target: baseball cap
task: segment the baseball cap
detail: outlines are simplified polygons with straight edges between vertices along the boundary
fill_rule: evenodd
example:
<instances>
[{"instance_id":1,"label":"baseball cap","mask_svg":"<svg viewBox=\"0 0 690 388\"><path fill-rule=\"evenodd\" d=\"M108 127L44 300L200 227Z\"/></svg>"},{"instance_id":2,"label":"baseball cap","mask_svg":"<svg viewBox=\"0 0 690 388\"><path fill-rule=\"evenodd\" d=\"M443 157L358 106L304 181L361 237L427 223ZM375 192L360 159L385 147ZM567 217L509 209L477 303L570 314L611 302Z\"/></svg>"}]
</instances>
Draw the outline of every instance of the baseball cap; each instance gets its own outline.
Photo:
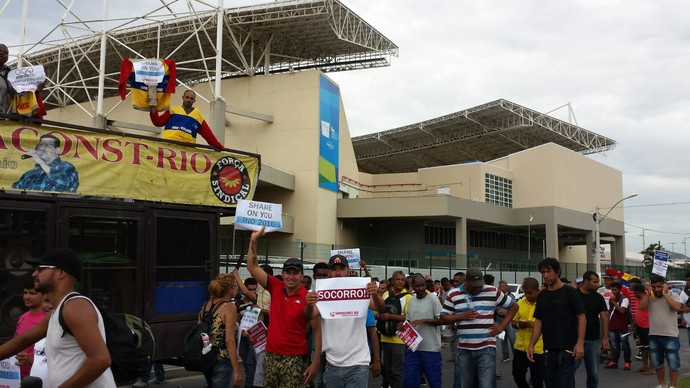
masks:
<instances>
[{"instance_id":1,"label":"baseball cap","mask_svg":"<svg viewBox=\"0 0 690 388\"><path fill-rule=\"evenodd\" d=\"M485 284L483 279L483 275L481 269L477 268L471 268L467 270L466 275L466 281L470 286L475 287L479 287Z\"/></svg>"},{"instance_id":2,"label":"baseball cap","mask_svg":"<svg viewBox=\"0 0 690 388\"><path fill-rule=\"evenodd\" d=\"M299 259L295 258L288 258L284 263L283 267L283 271L284 271L291 268L297 269L298 271L303 272L303 267L302 263Z\"/></svg>"},{"instance_id":3,"label":"baseball cap","mask_svg":"<svg viewBox=\"0 0 690 388\"><path fill-rule=\"evenodd\" d=\"M329 268L333 266L338 264L343 265L348 268L348 263L347 258L342 255L338 254L335 255L331 256L328 263Z\"/></svg>"},{"instance_id":4,"label":"baseball cap","mask_svg":"<svg viewBox=\"0 0 690 388\"><path fill-rule=\"evenodd\" d=\"M68 248L55 248L47 252L39 258L34 258L26 260L27 263L34 265L45 265L54 266L73 276L76 280L80 280L81 268L81 261L76 253L72 250Z\"/></svg>"}]
</instances>

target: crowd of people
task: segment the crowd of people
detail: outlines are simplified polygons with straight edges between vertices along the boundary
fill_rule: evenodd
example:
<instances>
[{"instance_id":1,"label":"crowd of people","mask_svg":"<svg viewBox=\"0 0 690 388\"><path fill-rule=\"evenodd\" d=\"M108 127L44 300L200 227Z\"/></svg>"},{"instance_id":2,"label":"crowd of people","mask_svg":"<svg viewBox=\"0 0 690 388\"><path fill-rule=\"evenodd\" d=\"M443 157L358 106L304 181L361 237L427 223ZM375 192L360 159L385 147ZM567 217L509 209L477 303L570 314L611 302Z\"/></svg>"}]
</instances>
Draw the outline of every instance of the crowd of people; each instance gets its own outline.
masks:
<instances>
[{"instance_id":1,"label":"crowd of people","mask_svg":"<svg viewBox=\"0 0 690 388\"><path fill-rule=\"evenodd\" d=\"M656 375L659 388L676 387L680 366L677 312L684 313L682 323L690 330L690 272L686 277L686 287L680 295L672 292L661 276L653 275L645 285L640 279L630 279L628 284L616 276L600 275L588 270L572 284L562 277L559 261L548 257L537 265L543 282L528 276L521 282L523 294L517 299L502 280L494 287L494 277L475 267L435 282L430 275L395 273L388 279L373 279L365 285L369 308L366 315L325 320L319 307L319 293L312 291L312 282L358 275L348 268L348 259L338 254L314 265L312 276L305 275L300 259L285 260L281 273L274 276L272 266L258 264L257 245L264 231L252 232L247 257L247 268L252 276L242 280L238 271L220 274L208 284L209 299L199 311L199 320L207 312L213 316L209 339L218 356L204 374L207 387L275 387L356 388L367 387L370 377L382 376L382 388L442 387L442 346L449 341L454 364L453 387L495 387L502 376L497 370L497 360L512 362L512 377L517 387L575 387L575 372L583 363L587 378L577 386L598 387L600 365L607 369L633 370L633 356L642 362L634 371L644 375ZM32 281L25 284L24 301L28 310L19 320L15 337L0 347L0 359L14 355L22 376L38 376L44 379L44 387L72 386L114 387L100 314L87 297L68 298L80 273L79 260L72 250L56 249L36 260ZM246 331L260 321L268 328L265 350L257 353ZM422 337L414 352L400 337L398 331L407 321ZM152 366L158 383L166 382L161 364L151 364L133 386L148 387ZM65 338L54 315L43 319L53 306L64 306L64 320L73 333ZM365 262L359 263L367 277L371 277ZM497 354L497 342L502 342L501 359Z\"/></svg>"},{"instance_id":2,"label":"crowd of people","mask_svg":"<svg viewBox=\"0 0 690 388\"><path fill-rule=\"evenodd\" d=\"M632 338L640 352L641 367L634 370L643 375L657 375L659 387L676 387L679 369L676 312L689 312L687 298L671 292L661 276L653 275L645 286L636 278L627 286L614 276L602 275L604 284L600 286L598 273L587 271L572 284L562 277L559 260L547 258L537 266L543 282L529 276L522 281L523 295L518 299L509 292L505 281L499 281L496 288L493 276L475 268L435 281L431 277L397 271L388 279L373 279L366 287L370 298L368 317L323 320L318 307L318 294L312 291L312 281L337 277L358 276L348 268L347 259L339 255L314 265L312 276L305 275L300 259L287 259L280 275L273 275L271 266L259 266L256 254L257 241L264 233L260 231L252 234L246 262L251 277L240 283L238 271L233 272L242 293L236 299L236 306L241 306L236 319L253 308L268 327L267 349L254 357L251 341L241 347L245 374L235 386L258 387L366 387L370 377L382 376L382 387L442 387L442 333L452 332L451 356L454 363L453 387L495 387L501 376L496 367L497 360L512 362L512 376L517 387L575 387L575 372L583 363L587 373L586 387L597 387L600 364L609 369L618 368L622 349L624 370L632 370ZM415 351L410 350L395 331L407 320L423 338ZM497 342L502 342L502 358L497 358ZM371 277L363 261L361 266L366 276Z\"/></svg>"}]
</instances>

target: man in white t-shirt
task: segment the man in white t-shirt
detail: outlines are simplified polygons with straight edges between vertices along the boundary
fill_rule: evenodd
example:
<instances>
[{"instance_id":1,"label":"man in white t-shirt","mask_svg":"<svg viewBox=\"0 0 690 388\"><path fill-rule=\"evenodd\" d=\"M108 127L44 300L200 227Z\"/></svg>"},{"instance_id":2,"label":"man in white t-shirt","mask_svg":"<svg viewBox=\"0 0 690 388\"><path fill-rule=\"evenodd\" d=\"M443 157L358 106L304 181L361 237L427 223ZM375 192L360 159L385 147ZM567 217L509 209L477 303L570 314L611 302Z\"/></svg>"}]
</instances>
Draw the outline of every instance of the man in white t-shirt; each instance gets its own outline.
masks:
<instances>
[{"instance_id":1,"label":"man in white t-shirt","mask_svg":"<svg viewBox=\"0 0 690 388\"><path fill-rule=\"evenodd\" d=\"M321 318L322 349L326 359L326 369L324 375L325 385L330 388L357 388L366 387L368 383L369 369L371 358L367 340L366 315L356 318L326 319ZM341 255L334 255L329 260L329 274L331 278L338 277L349 277L349 272L347 258ZM373 282L369 282L366 287L370 296L369 309L383 311L384 303L378 292L378 286ZM321 314L317 306L318 296L316 292L308 292L306 299L311 311L307 312L309 320Z\"/></svg>"},{"instance_id":2,"label":"man in white t-shirt","mask_svg":"<svg viewBox=\"0 0 690 388\"><path fill-rule=\"evenodd\" d=\"M64 333L57 314L52 314L32 329L13 338L0 347L0 360L8 357L45 337L49 355L47 359L48 371L48 383L52 386L100 388L112 388L116 386L110 367L111 359L105 343L105 332L102 317L91 301L87 297L78 296L65 301L66 296L71 293L81 274L81 261L75 252L70 249L58 248L49 251L39 259L32 259L27 262L36 266L32 276L35 282L37 291L44 293L48 302L56 307L56 311L62 310L62 317L72 333Z\"/></svg>"},{"instance_id":3,"label":"man in white t-shirt","mask_svg":"<svg viewBox=\"0 0 690 388\"><path fill-rule=\"evenodd\" d=\"M442 323L439 317L442 309L441 302L432 294L426 292L425 280L419 273L413 277L412 283L415 294L409 301L406 318L420 335L422 339L415 352L406 349L404 364L403 387L418 386L423 373L427 378L428 386L432 388L441 388L442 365L441 344L439 327Z\"/></svg>"}]
</instances>

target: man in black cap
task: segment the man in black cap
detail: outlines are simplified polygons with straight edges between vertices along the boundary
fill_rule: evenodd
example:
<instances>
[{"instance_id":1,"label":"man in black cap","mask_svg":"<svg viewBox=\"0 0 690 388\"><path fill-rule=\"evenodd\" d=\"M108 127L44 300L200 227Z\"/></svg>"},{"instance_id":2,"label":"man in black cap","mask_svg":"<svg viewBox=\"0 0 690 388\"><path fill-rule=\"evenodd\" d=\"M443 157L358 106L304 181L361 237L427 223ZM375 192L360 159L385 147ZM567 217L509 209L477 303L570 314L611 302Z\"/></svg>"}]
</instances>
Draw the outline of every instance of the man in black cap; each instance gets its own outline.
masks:
<instances>
[{"instance_id":1,"label":"man in black cap","mask_svg":"<svg viewBox=\"0 0 690 388\"><path fill-rule=\"evenodd\" d=\"M306 297L308 291L301 285L303 275L303 266L301 260L294 258L287 259L284 263L282 273L282 281L273 276L268 274L258 265L257 252L258 239L266 233L263 227L258 231L254 231L251 236L247 259L247 269L261 286L267 289L271 295L270 313L271 321L268 330L268 335L264 365L263 387L267 388L276 387L297 387L309 383L316 375L318 369L320 358L316 356L308 368L305 364L308 350L305 332L308 316ZM315 340L315 354L321 354L321 332L320 321L317 317L310 320Z\"/></svg>"},{"instance_id":2,"label":"man in black cap","mask_svg":"<svg viewBox=\"0 0 690 388\"><path fill-rule=\"evenodd\" d=\"M38 259L26 260L36 266L32 276L35 282L36 290L44 293L48 302L56 307L55 311L61 310L65 325L70 329L70 333L63 332L57 313L48 316L35 327L0 346L0 359L4 359L45 337L46 347L51 352L48 358L49 386L80 387L116 387L109 365L111 361L105 342L105 332L101 315L89 299L80 295L64 300L73 291L76 281L80 279L81 262L75 251L59 248L50 251Z\"/></svg>"},{"instance_id":3,"label":"man in black cap","mask_svg":"<svg viewBox=\"0 0 690 388\"><path fill-rule=\"evenodd\" d=\"M328 366L324 375L324 381L327 387L357 388L367 386L371 357L367 340L367 329L366 325L367 315L355 318L329 319L323 319L317 306L318 296L317 292L310 292L306 297L311 310L311 317L320 319L322 328L323 348ZM346 257L339 255L333 255L329 260L329 278L349 277L348 261ZM369 295L369 310L383 311L384 301L378 293L378 286L373 282L368 282L366 287ZM348 338L347 342L342 340Z\"/></svg>"}]
</instances>

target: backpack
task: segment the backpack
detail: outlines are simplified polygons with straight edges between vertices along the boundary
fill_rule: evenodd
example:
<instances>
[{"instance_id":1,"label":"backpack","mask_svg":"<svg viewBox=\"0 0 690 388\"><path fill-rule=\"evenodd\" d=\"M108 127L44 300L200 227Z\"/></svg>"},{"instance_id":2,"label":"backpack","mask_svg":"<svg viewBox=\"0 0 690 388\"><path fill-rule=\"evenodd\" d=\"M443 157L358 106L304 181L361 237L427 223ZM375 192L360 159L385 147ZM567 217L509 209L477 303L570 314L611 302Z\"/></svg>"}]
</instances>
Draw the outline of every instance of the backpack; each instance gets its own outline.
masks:
<instances>
[{"instance_id":1,"label":"backpack","mask_svg":"<svg viewBox=\"0 0 690 388\"><path fill-rule=\"evenodd\" d=\"M396 295L389 293L388 297L384 301L384 309L382 313L401 315L402 311L401 300L404 296L409 295L407 292L401 292L400 294ZM376 324L376 328L381 334L391 336L396 335L397 327L399 322L394 320L383 320L379 319Z\"/></svg>"},{"instance_id":2,"label":"backpack","mask_svg":"<svg viewBox=\"0 0 690 388\"><path fill-rule=\"evenodd\" d=\"M206 306L209 302L205 303L199 314L201 317L199 323L191 330L187 334L184 340L183 359L185 369L189 371L210 371L215 363L217 358L217 350L215 345L212 350L205 354L202 353L203 345L201 334L203 333L210 334L213 327L213 318L217 310L227 302L223 301L211 306L209 310L204 312Z\"/></svg>"},{"instance_id":3,"label":"backpack","mask_svg":"<svg viewBox=\"0 0 690 388\"><path fill-rule=\"evenodd\" d=\"M115 313L107 313L91 302L102 316L105 331L106 343L111 359L111 364L110 368L117 383L130 381L139 377L144 373L149 371L155 348L155 341L149 324L140 318L129 314ZM66 333L72 334L62 315L62 308L67 300L81 295L77 293L70 293L64 300L58 312L58 321L63 330L63 338Z\"/></svg>"}]
</instances>

